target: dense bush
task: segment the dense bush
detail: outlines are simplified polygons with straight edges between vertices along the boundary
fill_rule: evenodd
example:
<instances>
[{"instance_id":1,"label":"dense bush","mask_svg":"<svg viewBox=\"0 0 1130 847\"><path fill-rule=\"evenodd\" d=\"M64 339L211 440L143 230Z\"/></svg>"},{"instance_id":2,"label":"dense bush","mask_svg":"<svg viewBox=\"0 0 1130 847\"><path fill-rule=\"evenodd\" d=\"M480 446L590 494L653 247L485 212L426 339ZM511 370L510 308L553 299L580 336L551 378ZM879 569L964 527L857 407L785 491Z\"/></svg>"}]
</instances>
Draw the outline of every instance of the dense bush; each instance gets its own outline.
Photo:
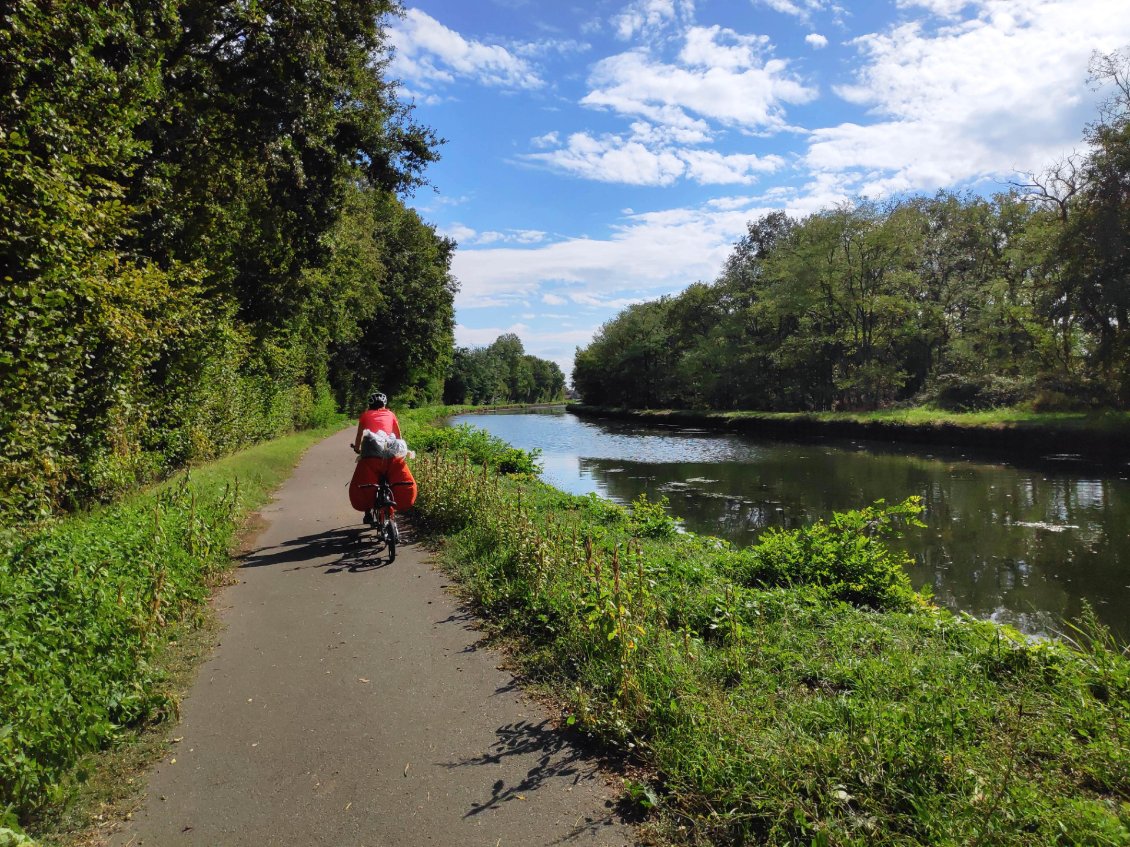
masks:
<instances>
[{"instance_id":1,"label":"dense bush","mask_svg":"<svg viewBox=\"0 0 1130 847\"><path fill-rule=\"evenodd\" d=\"M754 546L734 554L727 567L741 583L749 586L778 587L805 584L826 589L832 597L858 605L881 609L908 609L913 605L914 593L904 567L910 563L907 554L896 551L886 542L905 526L925 526L917 518L922 509L919 497L915 496L900 504L888 507L881 502L861 510L835 514L830 521L819 521L798 530L768 529Z\"/></svg>"}]
</instances>

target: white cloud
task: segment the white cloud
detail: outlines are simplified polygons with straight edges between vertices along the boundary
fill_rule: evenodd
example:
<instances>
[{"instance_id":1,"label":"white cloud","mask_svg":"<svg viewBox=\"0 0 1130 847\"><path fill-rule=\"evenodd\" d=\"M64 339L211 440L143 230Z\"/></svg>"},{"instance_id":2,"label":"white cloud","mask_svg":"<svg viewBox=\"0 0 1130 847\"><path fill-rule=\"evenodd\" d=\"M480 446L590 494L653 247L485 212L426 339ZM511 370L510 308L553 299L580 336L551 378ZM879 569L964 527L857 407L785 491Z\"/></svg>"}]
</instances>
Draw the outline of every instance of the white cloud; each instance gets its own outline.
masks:
<instances>
[{"instance_id":1,"label":"white cloud","mask_svg":"<svg viewBox=\"0 0 1130 847\"><path fill-rule=\"evenodd\" d=\"M1077 142L1091 107L1084 81L1091 50L1111 51L1130 41L1130 15L1116 14L1112 0L977 0L968 19L943 22L933 29L914 21L854 41L866 61L853 84L835 89L848 102L868 107L881 120L871 124L849 123L814 130L804 163L848 193L877 194L955 186L984 178L1004 178L1019 170L1039 170ZM924 0L918 4L940 14L960 8L955 2Z\"/></svg>"},{"instance_id":2,"label":"white cloud","mask_svg":"<svg viewBox=\"0 0 1130 847\"><path fill-rule=\"evenodd\" d=\"M568 301L564 298L555 294L547 292L542 295L542 302L548 305L557 306L565 305Z\"/></svg>"},{"instance_id":3,"label":"white cloud","mask_svg":"<svg viewBox=\"0 0 1130 847\"><path fill-rule=\"evenodd\" d=\"M484 85L521 89L539 88L543 82L529 63L500 45L469 40L418 9L409 9L389 29L390 41L395 50L391 64L392 76L424 89L452 83L458 78L467 78Z\"/></svg>"},{"instance_id":4,"label":"white cloud","mask_svg":"<svg viewBox=\"0 0 1130 847\"><path fill-rule=\"evenodd\" d=\"M502 231L489 230L480 232L472 228L459 223L455 223L439 229L441 235L454 239L459 242L461 246L480 245L486 245L500 243L523 244L535 244L544 241L548 235L544 231L528 229L509 229Z\"/></svg>"},{"instance_id":5,"label":"white cloud","mask_svg":"<svg viewBox=\"0 0 1130 847\"><path fill-rule=\"evenodd\" d=\"M778 129L784 126L782 103L805 103L816 97L816 91L789 73L784 60L757 58L753 49L759 42L755 38L738 36L731 30L694 28L689 34L684 54L697 63L683 66L654 61L645 51L630 51L606 58L596 64L590 78L592 89L580 102L586 106L609 109L622 115L641 116L661 126L702 129L702 118L747 130ZM709 58L722 63L716 65L696 64Z\"/></svg>"},{"instance_id":6,"label":"white cloud","mask_svg":"<svg viewBox=\"0 0 1130 847\"><path fill-rule=\"evenodd\" d=\"M762 174L776 170L784 165L784 160L777 156L760 156L749 154L723 154L716 151L679 147L657 140L653 134L636 127L638 131L630 137L607 135L598 138L585 133L575 133L568 138L565 146L548 152L528 154L525 158L571 174L598 181L635 185L668 186L683 178L702 184L752 184Z\"/></svg>"},{"instance_id":7,"label":"white cloud","mask_svg":"<svg viewBox=\"0 0 1130 847\"><path fill-rule=\"evenodd\" d=\"M828 39L823 34L815 33L809 33L805 38L805 42L807 43L815 49L822 49L828 45Z\"/></svg>"},{"instance_id":8,"label":"white cloud","mask_svg":"<svg viewBox=\"0 0 1130 847\"><path fill-rule=\"evenodd\" d=\"M439 234L446 237L451 238L461 243L472 241L478 235L476 230L461 223L455 223L438 229Z\"/></svg>"},{"instance_id":9,"label":"white cloud","mask_svg":"<svg viewBox=\"0 0 1130 847\"><path fill-rule=\"evenodd\" d=\"M510 229L505 231L485 231L479 234L474 240L474 244L483 245L498 243L534 244L545 240L547 234L543 231Z\"/></svg>"},{"instance_id":10,"label":"white cloud","mask_svg":"<svg viewBox=\"0 0 1130 847\"><path fill-rule=\"evenodd\" d=\"M556 131L552 131L531 139L531 145L536 148L543 149L554 147L560 145L560 134Z\"/></svg>"},{"instance_id":11,"label":"white cloud","mask_svg":"<svg viewBox=\"0 0 1130 847\"><path fill-rule=\"evenodd\" d=\"M923 8L941 17L955 17L973 1L971 0L898 0L897 6L903 9L917 7Z\"/></svg>"},{"instance_id":12,"label":"white cloud","mask_svg":"<svg viewBox=\"0 0 1130 847\"><path fill-rule=\"evenodd\" d=\"M578 296L609 298L638 297L678 290L697 279L714 279L734 240L744 232L745 222L758 213L752 210L675 209L631 215L607 239L574 238L529 248L499 247L459 250L454 257L453 271L462 284L456 299L458 309L470 309L501 300L516 302L535 295L552 306L561 298L580 303ZM550 290L540 294L545 284L552 284Z\"/></svg>"},{"instance_id":13,"label":"white cloud","mask_svg":"<svg viewBox=\"0 0 1130 847\"><path fill-rule=\"evenodd\" d=\"M760 57L769 44L769 37L761 35L742 35L731 29L715 25L711 27L691 27L685 35L685 43L679 55L680 61L688 65L743 70L758 66Z\"/></svg>"},{"instance_id":14,"label":"white cloud","mask_svg":"<svg viewBox=\"0 0 1130 847\"><path fill-rule=\"evenodd\" d=\"M822 0L787 0L754 0L755 4L759 3L781 13L797 17L803 20L808 20L814 12L824 9L828 5Z\"/></svg>"},{"instance_id":15,"label":"white cloud","mask_svg":"<svg viewBox=\"0 0 1130 847\"><path fill-rule=\"evenodd\" d=\"M652 37L663 31L666 27L681 20L685 21L693 18L694 8L694 0L633 0L625 9L613 18L612 22L615 33L619 39L627 41L637 36Z\"/></svg>"},{"instance_id":16,"label":"white cloud","mask_svg":"<svg viewBox=\"0 0 1130 847\"><path fill-rule=\"evenodd\" d=\"M476 347L487 346L495 341L501 335L511 333L521 336L529 331L529 327L523 323L518 322L506 327L489 327L471 328L459 323L455 325L455 341L458 346L469 347Z\"/></svg>"},{"instance_id":17,"label":"white cloud","mask_svg":"<svg viewBox=\"0 0 1130 847\"><path fill-rule=\"evenodd\" d=\"M711 199L706 204L708 208L728 211L743 208L752 204L753 198L746 196L730 196Z\"/></svg>"}]
</instances>

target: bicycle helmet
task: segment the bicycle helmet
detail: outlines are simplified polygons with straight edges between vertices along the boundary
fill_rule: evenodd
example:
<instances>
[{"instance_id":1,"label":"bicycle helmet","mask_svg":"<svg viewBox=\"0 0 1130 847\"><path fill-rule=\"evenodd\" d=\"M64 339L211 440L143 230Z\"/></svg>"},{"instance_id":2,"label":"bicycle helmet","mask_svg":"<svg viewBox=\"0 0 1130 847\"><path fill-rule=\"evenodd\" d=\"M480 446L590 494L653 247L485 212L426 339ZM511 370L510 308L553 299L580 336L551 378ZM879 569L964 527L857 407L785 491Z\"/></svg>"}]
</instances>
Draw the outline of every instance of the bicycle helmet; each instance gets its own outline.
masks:
<instances>
[{"instance_id":1,"label":"bicycle helmet","mask_svg":"<svg viewBox=\"0 0 1130 847\"><path fill-rule=\"evenodd\" d=\"M378 392L372 392L368 398L368 406L372 409L377 409L387 407L388 399L384 393Z\"/></svg>"}]
</instances>

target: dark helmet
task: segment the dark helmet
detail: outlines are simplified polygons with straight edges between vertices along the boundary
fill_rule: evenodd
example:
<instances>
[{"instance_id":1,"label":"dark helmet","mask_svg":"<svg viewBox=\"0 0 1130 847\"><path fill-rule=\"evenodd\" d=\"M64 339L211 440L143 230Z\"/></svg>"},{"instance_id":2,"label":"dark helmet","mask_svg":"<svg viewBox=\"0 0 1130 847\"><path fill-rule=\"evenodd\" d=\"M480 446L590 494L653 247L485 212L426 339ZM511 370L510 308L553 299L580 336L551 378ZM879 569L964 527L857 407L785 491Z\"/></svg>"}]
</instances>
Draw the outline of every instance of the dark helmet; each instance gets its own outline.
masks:
<instances>
[{"instance_id":1,"label":"dark helmet","mask_svg":"<svg viewBox=\"0 0 1130 847\"><path fill-rule=\"evenodd\" d=\"M377 409L387 407L388 399L384 393L378 392L372 392L368 398L368 406L372 409Z\"/></svg>"}]
</instances>

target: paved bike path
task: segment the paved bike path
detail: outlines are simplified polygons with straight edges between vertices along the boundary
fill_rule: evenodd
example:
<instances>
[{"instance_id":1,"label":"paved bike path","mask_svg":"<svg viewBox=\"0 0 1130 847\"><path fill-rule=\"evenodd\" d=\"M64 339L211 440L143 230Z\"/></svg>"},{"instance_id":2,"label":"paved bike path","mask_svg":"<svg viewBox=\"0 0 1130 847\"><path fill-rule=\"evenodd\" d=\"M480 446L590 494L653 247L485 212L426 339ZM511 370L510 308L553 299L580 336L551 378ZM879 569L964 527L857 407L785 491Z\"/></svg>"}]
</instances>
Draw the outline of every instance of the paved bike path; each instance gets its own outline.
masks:
<instances>
[{"instance_id":1,"label":"paved bike path","mask_svg":"<svg viewBox=\"0 0 1130 847\"><path fill-rule=\"evenodd\" d=\"M611 810L612 791L593 764L553 730L546 712L521 695L493 652L482 647L473 620L444 589L446 582L408 532L391 566L373 555L373 545L355 543L362 529L345 490L353 465L346 431L312 447L262 516L267 524L237 573L239 582L220 594L223 635L182 705L178 741L150 775L144 804L110 841L117 847L311 845L342 847L415 847L419 845L476 845L506 847L559 844L624 845L632 843L630 830L617 822Z\"/></svg>"}]
</instances>

